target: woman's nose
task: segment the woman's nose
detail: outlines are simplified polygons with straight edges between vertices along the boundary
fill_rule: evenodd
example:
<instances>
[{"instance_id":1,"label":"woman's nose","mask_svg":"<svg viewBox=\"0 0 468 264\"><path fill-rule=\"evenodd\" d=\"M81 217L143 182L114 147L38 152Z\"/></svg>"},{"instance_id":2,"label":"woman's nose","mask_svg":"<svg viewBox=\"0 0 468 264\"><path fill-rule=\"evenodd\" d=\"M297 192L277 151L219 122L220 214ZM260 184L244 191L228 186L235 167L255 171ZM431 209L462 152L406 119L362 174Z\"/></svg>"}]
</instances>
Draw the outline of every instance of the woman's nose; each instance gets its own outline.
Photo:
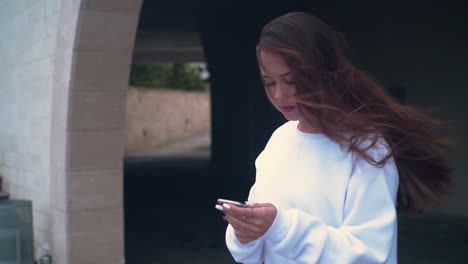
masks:
<instances>
[{"instance_id":1,"label":"woman's nose","mask_svg":"<svg viewBox=\"0 0 468 264\"><path fill-rule=\"evenodd\" d=\"M279 85L278 85L276 90L275 88L274 98L278 100L279 99L286 99L289 95L288 91L287 90L283 85Z\"/></svg>"}]
</instances>

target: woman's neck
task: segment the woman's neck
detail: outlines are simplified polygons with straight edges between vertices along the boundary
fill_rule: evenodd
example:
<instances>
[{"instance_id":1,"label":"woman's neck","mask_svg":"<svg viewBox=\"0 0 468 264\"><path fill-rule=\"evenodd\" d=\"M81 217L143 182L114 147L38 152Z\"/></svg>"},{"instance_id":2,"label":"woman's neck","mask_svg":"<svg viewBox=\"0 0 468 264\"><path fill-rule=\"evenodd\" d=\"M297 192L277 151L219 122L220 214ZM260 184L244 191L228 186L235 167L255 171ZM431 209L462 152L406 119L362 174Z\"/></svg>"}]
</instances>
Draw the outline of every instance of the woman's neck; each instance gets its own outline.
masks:
<instances>
[{"instance_id":1,"label":"woman's neck","mask_svg":"<svg viewBox=\"0 0 468 264\"><path fill-rule=\"evenodd\" d=\"M297 129L302 132L305 133L313 134L317 134L322 133L321 129L318 128L318 127L311 124L307 122L303 121L299 121L298 126L297 124Z\"/></svg>"}]
</instances>

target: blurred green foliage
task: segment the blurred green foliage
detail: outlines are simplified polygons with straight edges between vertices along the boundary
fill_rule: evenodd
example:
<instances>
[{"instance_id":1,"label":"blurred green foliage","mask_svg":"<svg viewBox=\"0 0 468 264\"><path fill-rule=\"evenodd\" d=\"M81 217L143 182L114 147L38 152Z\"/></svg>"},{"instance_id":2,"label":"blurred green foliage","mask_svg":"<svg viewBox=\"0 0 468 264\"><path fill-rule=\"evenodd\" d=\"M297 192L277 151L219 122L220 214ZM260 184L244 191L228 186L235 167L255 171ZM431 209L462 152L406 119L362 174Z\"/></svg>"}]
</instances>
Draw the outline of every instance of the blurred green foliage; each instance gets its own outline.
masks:
<instances>
[{"instance_id":1,"label":"blurred green foliage","mask_svg":"<svg viewBox=\"0 0 468 264\"><path fill-rule=\"evenodd\" d=\"M205 90L203 82L200 78L200 72L198 68L190 65L171 63L167 63L165 64L133 64L131 69L130 78L130 85L133 86L163 89L175 89L180 90L201 91Z\"/></svg>"}]
</instances>

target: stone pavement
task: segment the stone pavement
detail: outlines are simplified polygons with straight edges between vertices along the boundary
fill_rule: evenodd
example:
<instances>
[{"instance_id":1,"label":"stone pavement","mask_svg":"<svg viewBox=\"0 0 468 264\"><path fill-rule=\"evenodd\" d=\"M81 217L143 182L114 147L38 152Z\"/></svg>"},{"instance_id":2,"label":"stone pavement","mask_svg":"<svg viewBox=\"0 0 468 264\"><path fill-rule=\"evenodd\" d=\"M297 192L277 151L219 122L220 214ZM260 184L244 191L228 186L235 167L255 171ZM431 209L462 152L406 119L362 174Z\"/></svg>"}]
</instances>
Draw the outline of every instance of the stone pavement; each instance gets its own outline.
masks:
<instances>
[{"instance_id":1,"label":"stone pavement","mask_svg":"<svg viewBox=\"0 0 468 264\"><path fill-rule=\"evenodd\" d=\"M208 264L235 263L226 248L224 240L224 233L226 225L217 211L206 208L157 208L133 213L129 233L126 237L127 251L127 264ZM468 263L468 219L453 216L433 215L427 215L411 219L400 216L398 250L399 264L459 264Z\"/></svg>"}]
</instances>

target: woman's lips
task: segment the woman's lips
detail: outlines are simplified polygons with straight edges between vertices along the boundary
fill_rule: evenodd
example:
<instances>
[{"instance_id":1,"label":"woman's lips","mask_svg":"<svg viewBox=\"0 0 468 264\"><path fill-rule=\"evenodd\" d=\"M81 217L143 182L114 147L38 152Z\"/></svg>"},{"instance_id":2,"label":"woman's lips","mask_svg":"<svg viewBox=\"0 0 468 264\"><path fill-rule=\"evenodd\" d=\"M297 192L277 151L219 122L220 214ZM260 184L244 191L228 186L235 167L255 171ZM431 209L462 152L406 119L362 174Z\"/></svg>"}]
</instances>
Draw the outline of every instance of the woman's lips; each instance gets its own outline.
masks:
<instances>
[{"instance_id":1,"label":"woman's lips","mask_svg":"<svg viewBox=\"0 0 468 264\"><path fill-rule=\"evenodd\" d=\"M280 106L279 108L281 112L286 113L290 112L294 110L296 106Z\"/></svg>"}]
</instances>

